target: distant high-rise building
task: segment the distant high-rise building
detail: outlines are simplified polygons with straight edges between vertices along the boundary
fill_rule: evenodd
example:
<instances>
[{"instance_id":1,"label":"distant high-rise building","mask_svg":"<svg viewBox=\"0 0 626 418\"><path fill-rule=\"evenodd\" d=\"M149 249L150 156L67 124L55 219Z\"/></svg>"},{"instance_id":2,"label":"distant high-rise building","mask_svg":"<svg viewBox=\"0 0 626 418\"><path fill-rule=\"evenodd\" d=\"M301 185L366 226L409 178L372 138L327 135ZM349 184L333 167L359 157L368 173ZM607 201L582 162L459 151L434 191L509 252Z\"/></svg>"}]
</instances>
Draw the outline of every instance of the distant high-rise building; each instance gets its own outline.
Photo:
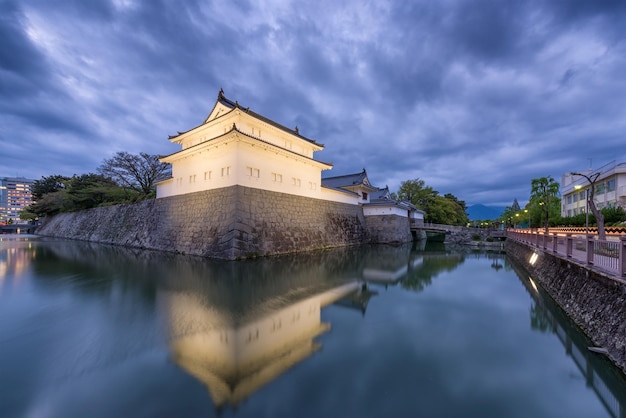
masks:
<instances>
[{"instance_id":1,"label":"distant high-rise building","mask_svg":"<svg viewBox=\"0 0 626 418\"><path fill-rule=\"evenodd\" d=\"M0 223L6 223L10 220L14 223L21 223L20 219L19 212L32 203L32 194L31 189L35 180L19 177L5 177L0 179Z\"/></svg>"}]
</instances>

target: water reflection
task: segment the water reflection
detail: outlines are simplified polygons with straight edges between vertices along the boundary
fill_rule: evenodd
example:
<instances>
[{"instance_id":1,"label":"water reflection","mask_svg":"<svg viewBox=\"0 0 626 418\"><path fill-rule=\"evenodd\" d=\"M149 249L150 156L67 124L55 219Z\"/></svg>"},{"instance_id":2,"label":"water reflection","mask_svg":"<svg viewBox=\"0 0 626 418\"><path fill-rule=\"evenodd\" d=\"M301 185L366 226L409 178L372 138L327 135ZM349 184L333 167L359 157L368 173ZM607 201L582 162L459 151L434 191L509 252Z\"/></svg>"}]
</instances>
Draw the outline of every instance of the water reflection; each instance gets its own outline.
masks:
<instances>
[{"instance_id":1,"label":"water reflection","mask_svg":"<svg viewBox=\"0 0 626 418\"><path fill-rule=\"evenodd\" d=\"M530 326L538 332L555 334L565 350L567 356L571 358L585 380L587 386L592 388L612 418L626 418L626 381L621 373L602 355L592 352L587 348L594 344L579 331L574 323L554 301L523 268L513 264L515 271L533 300L530 310Z\"/></svg>"},{"instance_id":2,"label":"water reflection","mask_svg":"<svg viewBox=\"0 0 626 418\"><path fill-rule=\"evenodd\" d=\"M544 399L529 393L551 365L542 365L540 357L551 349L524 345L529 336L555 334L610 416L624 418L624 378L600 356L587 351L585 338L529 278L500 252L448 247L378 246L351 248L275 258L229 262L67 241L42 239L0 244L0 394L0 416L25 416L44 405L55 416L130 416L145 407L146 398L159 416L205 416L215 412L266 417L279 403L292 412L307 402L310 416L341 415L377 416L374 407L411 415L418 410L429 416L474 416L488 405L495 411L483 416L502 416L498 411L515 412L505 416L549 416ZM109 400L94 413L95 398L88 391ZM514 269L532 299L527 297L510 270ZM571 384L552 374L549 382Z\"/></svg>"}]
</instances>

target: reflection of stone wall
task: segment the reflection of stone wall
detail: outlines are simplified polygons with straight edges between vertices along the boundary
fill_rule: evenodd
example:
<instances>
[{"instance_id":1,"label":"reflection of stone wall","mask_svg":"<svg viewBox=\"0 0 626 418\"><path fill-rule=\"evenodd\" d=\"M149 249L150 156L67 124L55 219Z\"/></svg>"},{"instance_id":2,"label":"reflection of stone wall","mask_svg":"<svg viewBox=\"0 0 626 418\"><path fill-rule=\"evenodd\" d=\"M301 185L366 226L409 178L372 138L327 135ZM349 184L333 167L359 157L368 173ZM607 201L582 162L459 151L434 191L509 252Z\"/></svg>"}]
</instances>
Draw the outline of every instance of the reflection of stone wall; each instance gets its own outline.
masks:
<instances>
[{"instance_id":1,"label":"reflection of stone wall","mask_svg":"<svg viewBox=\"0 0 626 418\"><path fill-rule=\"evenodd\" d=\"M367 225L372 242L379 243L403 243L412 241L412 237L410 227L409 220L406 216L402 217L397 215L376 215L367 217Z\"/></svg>"},{"instance_id":2,"label":"reflection of stone wall","mask_svg":"<svg viewBox=\"0 0 626 418\"><path fill-rule=\"evenodd\" d=\"M574 320L596 345L606 348L612 361L626 372L626 284L622 283L596 271L592 271L573 261L560 258L546 252L540 252L535 265L530 265L529 261L533 252L532 248L508 239L505 245L507 254L523 265L570 317Z\"/></svg>"},{"instance_id":3,"label":"reflection of stone wall","mask_svg":"<svg viewBox=\"0 0 626 418\"><path fill-rule=\"evenodd\" d=\"M37 232L42 235L54 236L142 248L146 248L228 259L243 258L254 255L268 255L363 243L370 241L362 211L359 206L314 199L237 186L213 190L141 202L134 204L105 207L71 213L63 213L50 218Z\"/></svg>"}]
</instances>

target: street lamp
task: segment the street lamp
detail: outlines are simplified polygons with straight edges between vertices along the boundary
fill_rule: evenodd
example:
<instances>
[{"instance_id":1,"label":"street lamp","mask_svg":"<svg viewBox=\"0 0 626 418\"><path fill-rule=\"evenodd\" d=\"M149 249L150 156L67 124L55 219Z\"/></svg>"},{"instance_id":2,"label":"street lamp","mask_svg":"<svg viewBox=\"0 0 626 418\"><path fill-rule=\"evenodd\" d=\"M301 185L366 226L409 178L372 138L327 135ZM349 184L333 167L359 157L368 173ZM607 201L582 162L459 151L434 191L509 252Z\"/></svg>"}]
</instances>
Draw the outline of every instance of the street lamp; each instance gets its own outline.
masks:
<instances>
[{"instance_id":1,"label":"street lamp","mask_svg":"<svg viewBox=\"0 0 626 418\"><path fill-rule=\"evenodd\" d=\"M528 227L529 231L531 227L530 217L530 214L528 210L529 209L524 209L524 213L528 215Z\"/></svg>"},{"instance_id":2,"label":"street lamp","mask_svg":"<svg viewBox=\"0 0 626 418\"><path fill-rule=\"evenodd\" d=\"M596 220L598 228L598 234L600 239L604 239L604 224L601 212L597 211L595 204L593 201L595 193L595 183L598 178L600 174L599 172L595 173L590 176L581 173L575 172L569 173L573 176L580 176L585 178L589 183L589 188L586 192L586 234L589 234L588 227L588 211L590 207L596 216Z\"/></svg>"}]
</instances>

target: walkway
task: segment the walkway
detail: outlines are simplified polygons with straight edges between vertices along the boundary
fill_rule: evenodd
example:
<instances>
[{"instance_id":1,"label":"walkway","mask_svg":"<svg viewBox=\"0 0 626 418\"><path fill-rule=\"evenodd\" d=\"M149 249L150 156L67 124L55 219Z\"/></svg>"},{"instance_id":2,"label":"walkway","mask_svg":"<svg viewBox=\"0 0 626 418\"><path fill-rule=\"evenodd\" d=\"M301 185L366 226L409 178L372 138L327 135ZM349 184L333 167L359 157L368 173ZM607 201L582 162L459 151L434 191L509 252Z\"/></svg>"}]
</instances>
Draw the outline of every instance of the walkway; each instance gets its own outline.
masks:
<instances>
[{"instance_id":1,"label":"walkway","mask_svg":"<svg viewBox=\"0 0 626 418\"><path fill-rule=\"evenodd\" d=\"M626 283L626 234L616 239L600 241L593 236L552 233L546 234L542 232L523 230L508 230L506 239L511 239L551 252L556 255L576 261L590 268L612 276L621 282Z\"/></svg>"}]
</instances>

